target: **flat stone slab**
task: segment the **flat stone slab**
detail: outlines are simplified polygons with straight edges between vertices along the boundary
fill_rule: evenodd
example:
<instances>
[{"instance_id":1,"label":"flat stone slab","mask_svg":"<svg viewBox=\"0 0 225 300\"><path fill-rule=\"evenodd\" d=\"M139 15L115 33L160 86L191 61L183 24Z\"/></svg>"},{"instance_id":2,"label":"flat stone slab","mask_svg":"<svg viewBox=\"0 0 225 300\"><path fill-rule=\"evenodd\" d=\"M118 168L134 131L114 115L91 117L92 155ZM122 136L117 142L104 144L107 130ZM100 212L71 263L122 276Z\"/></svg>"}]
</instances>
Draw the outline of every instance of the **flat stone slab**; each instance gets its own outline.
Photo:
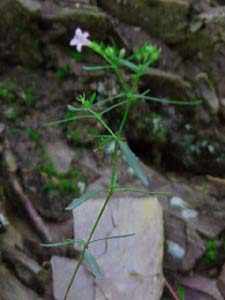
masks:
<instances>
[{"instance_id":1,"label":"flat stone slab","mask_svg":"<svg viewBox=\"0 0 225 300\"><path fill-rule=\"evenodd\" d=\"M129 300L145 300L147 299L156 300L160 299L163 287L162 263L163 253L163 220L161 207L157 199L153 197L143 198L122 197L111 200L95 234L93 239L99 239L112 236L124 235L134 233L135 235L129 237L96 242L90 245L89 250L96 258L98 263L103 271L104 275L103 279L96 281L95 288L95 299L98 300ZM103 204L104 199L96 199L87 202L74 211L74 229L76 238L86 239L96 218L99 211ZM77 300L80 299L77 294Z\"/></svg>"},{"instance_id":2,"label":"flat stone slab","mask_svg":"<svg viewBox=\"0 0 225 300\"><path fill-rule=\"evenodd\" d=\"M64 257L53 256L51 259L51 263L53 278L53 294L55 300L60 300L64 299L65 293L77 264L76 260L74 260ZM93 279L85 268L81 267L79 271L77 279L72 286L72 287L68 296L68 300L91 300L95 299L94 296L94 292L95 292Z\"/></svg>"}]
</instances>

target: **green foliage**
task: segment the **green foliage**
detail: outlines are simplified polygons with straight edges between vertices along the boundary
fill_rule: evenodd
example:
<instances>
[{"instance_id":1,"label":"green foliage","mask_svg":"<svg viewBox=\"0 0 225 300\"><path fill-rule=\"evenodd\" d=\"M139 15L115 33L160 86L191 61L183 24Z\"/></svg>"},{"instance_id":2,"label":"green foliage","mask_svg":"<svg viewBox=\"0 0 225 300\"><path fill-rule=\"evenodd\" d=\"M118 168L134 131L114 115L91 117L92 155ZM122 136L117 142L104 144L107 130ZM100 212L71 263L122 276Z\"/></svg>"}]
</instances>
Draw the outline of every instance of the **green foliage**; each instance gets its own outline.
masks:
<instances>
[{"instance_id":1,"label":"green foliage","mask_svg":"<svg viewBox=\"0 0 225 300\"><path fill-rule=\"evenodd\" d=\"M0 99L6 100L5 101L9 104L15 103L13 104L15 104L19 102L20 99L21 101L21 102L27 106L33 106L36 102L37 98L34 91L34 87L30 86L30 87L20 89L22 88L18 86L17 86L16 82L12 81L5 81L1 83L0 84Z\"/></svg>"},{"instance_id":2,"label":"green foliage","mask_svg":"<svg viewBox=\"0 0 225 300\"><path fill-rule=\"evenodd\" d=\"M217 241L215 240L208 240L206 246L206 251L203 258L206 263L212 265L210 264L215 264L218 258L218 248Z\"/></svg>"},{"instance_id":3,"label":"green foliage","mask_svg":"<svg viewBox=\"0 0 225 300\"><path fill-rule=\"evenodd\" d=\"M66 79L71 73L70 65L66 64L62 67L59 67L56 72L57 79L58 78L62 80Z\"/></svg>"},{"instance_id":4,"label":"green foliage","mask_svg":"<svg viewBox=\"0 0 225 300\"><path fill-rule=\"evenodd\" d=\"M28 137L31 141L36 142L36 143L40 141L41 136L39 132L38 131L31 128L27 128L26 131Z\"/></svg>"},{"instance_id":5,"label":"green foliage","mask_svg":"<svg viewBox=\"0 0 225 300\"><path fill-rule=\"evenodd\" d=\"M117 166L122 155L130 168L131 167L136 176L142 183L145 187L149 187L149 181L138 159L124 140L124 130L130 113L133 108L142 101L151 101L169 104L170 100L164 99L152 98L148 90L141 94L139 93L140 81L144 74L149 71L149 68L159 60L160 50L149 43L144 44L144 46L138 49L131 55L127 55L125 49L120 49L114 46L107 46L102 43L91 41L89 47L104 60L105 65L97 66L89 66L84 69L95 72L101 70L112 73L116 76L120 90L117 96L102 100L99 100L94 92L91 96L81 95L77 98L77 104L69 106L67 115L63 122L68 121L68 125L81 119L94 119L99 126L105 130L102 137L100 133L100 142L103 149L110 142L114 147L108 153L111 159L112 167L111 177L108 184L106 198L88 237L86 241L82 241L81 246L81 254L80 258L69 285L64 299L66 299L70 288L82 262L86 262L96 276L102 273L95 259L88 250L89 245L104 213L107 206L113 195L117 191L118 183L118 175ZM165 129L162 125L160 117L156 115L151 119L152 131L159 139L163 139L166 134ZM85 192L81 197L76 197L66 209L74 209L96 196L96 191ZM112 128L107 115L118 108L122 112ZM50 165L44 171L52 177L57 177ZM78 132L75 132L75 137L70 133L70 137L84 139L85 135L78 136ZM64 77L67 69L60 70L60 77ZM66 184L66 188L72 187ZM175 100L170 103L176 104ZM54 182L50 181L51 185Z\"/></svg>"},{"instance_id":6,"label":"green foliage","mask_svg":"<svg viewBox=\"0 0 225 300\"><path fill-rule=\"evenodd\" d=\"M103 277L103 273L100 267L97 262L95 257L89 252L91 251L85 250L84 255L84 262L88 268L97 279L101 279Z\"/></svg>"},{"instance_id":7,"label":"green foliage","mask_svg":"<svg viewBox=\"0 0 225 300\"><path fill-rule=\"evenodd\" d=\"M132 59L138 62L139 63L145 64L146 63L149 65L151 65L155 63L159 60L160 52L157 48L153 46L148 43L145 43L144 46L136 50L137 51L133 54Z\"/></svg>"},{"instance_id":8,"label":"green foliage","mask_svg":"<svg viewBox=\"0 0 225 300\"><path fill-rule=\"evenodd\" d=\"M103 277L103 273L94 256L87 250L85 250L84 257L84 262L89 270L95 277L99 279ZM62 242L45 244L40 244L44 247L48 248L63 247L70 246L75 244L79 247L81 251L85 246L85 241L80 239L68 239ZM90 241L89 244L98 242L102 241L106 241L108 240L126 238L131 237L135 235L133 232L132 234L128 234L113 236L111 236Z\"/></svg>"},{"instance_id":9,"label":"green foliage","mask_svg":"<svg viewBox=\"0 0 225 300\"><path fill-rule=\"evenodd\" d=\"M68 195L75 195L73 196L79 195L79 189L77 185L78 180L81 180L86 181L79 171L74 170L70 170L66 173L61 173L56 170L53 164L49 161L46 162L46 163L39 165L38 170L44 180L44 184L42 188L43 191L47 193L51 194L56 192L63 196Z\"/></svg>"},{"instance_id":10,"label":"green foliage","mask_svg":"<svg viewBox=\"0 0 225 300\"><path fill-rule=\"evenodd\" d=\"M185 300L185 288L181 286L179 286L177 287L177 291L179 299L180 300Z\"/></svg>"},{"instance_id":11,"label":"green foliage","mask_svg":"<svg viewBox=\"0 0 225 300\"><path fill-rule=\"evenodd\" d=\"M16 101L15 90L15 86L14 82L10 81L3 81L5 82L0 82L0 99L4 100L8 103L14 103Z\"/></svg>"},{"instance_id":12,"label":"green foliage","mask_svg":"<svg viewBox=\"0 0 225 300\"><path fill-rule=\"evenodd\" d=\"M82 60L83 56L83 54L81 53L72 51L70 54L70 57L74 60L78 62L80 62Z\"/></svg>"},{"instance_id":13,"label":"green foliage","mask_svg":"<svg viewBox=\"0 0 225 300\"><path fill-rule=\"evenodd\" d=\"M17 119L20 115L20 114L16 105L11 105L13 106L9 106L4 112L5 117L9 120L12 121L16 121Z\"/></svg>"},{"instance_id":14,"label":"green foliage","mask_svg":"<svg viewBox=\"0 0 225 300\"><path fill-rule=\"evenodd\" d=\"M144 186L148 187L149 183L149 181L142 168L139 163L139 161L138 159L128 146L127 143L120 141L119 144L121 150L128 164L132 169L138 178L140 179Z\"/></svg>"},{"instance_id":15,"label":"green foliage","mask_svg":"<svg viewBox=\"0 0 225 300\"><path fill-rule=\"evenodd\" d=\"M69 108L66 112L64 118L64 126L66 138L75 145L82 146L92 146L97 144L97 140L96 137L101 136L102 130L101 126L98 126L98 124L94 118L90 118L90 116L85 117L80 111L74 110L72 106L69 106Z\"/></svg>"},{"instance_id":16,"label":"green foliage","mask_svg":"<svg viewBox=\"0 0 225 300\"><path fill-rule=\"evenodd\" d=\"M154 139L159 143L165 141L167 136L168 130L165 125L163 121L163 119L160 115L156 114L152 114L152 134Z\"/></svg>"},{"instance_id":17,"label":"green foliage","mask_svg":"<svg viewBox=\"0 0 225 300\"><path fill-rule=\"evenodd\" d=\"M24 88L21 94L21 98L23 103L27 106L29 107L33 107L36 104L37 100L37 96L35 94L34 89L33 87L29 87L25 89Z\"/></svg>"}]
</instances>

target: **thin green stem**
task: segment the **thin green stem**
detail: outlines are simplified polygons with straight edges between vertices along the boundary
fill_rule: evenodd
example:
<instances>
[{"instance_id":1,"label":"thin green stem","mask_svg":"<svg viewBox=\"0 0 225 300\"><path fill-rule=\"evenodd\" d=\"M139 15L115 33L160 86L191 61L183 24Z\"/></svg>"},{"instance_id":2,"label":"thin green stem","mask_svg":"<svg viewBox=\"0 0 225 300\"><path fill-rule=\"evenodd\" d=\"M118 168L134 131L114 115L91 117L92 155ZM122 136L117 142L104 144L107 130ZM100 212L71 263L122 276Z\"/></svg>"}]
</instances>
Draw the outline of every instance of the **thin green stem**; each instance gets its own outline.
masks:
<instances>
[{"instance_id":1,"label":"thin green stem","mask_svg":"<svg viewBox=\"0 0 225 300\"><path fill-rule=\"evenodd\" d=\"M67 300L70 290L79 270L82 263L85 255L85 251L87 250L90 243L98 225L99 225L101 219L110 200L113 195L115 187L116 171L116 169L117 151L115 151L113 155L112 169L112 173L109 187L107 196L100 211L94 224L92 228L88 238L84 245L80 256L76 267L70 281L65 293L64 300Z\"/></svg>"},{"instance_id":2,"label":"thin green stem","mask_svg":"<svg viewBox=\"0 0 225 300\"><path fill-rule=\"evenodd\" d=\"M84 115L80 116L75 116L70 118L62 119L57 121L53 121L46 124L44 125L48 126L50 126L66 123L72 121L83 119L94 119L94 117L89 115Z\"/></svg>"},{"instance_id":3,"label":"thin green stem","mask_svg":"<svg viewBox=\"0 0 225 300\"><path fill-rule=\"evenodd\" d=\"M110 111L116 108L125 104L126 103L125 99L124 101L122 101L118 103L111 106L100 113L102 115L109 112Z\"/></svg>"},{"instance_id":4,"label":"thin green stem","mask_svg":"<svg viewBox=\"0 0 225 300\"><path fill-rule=\"evenodd\" d=\"M190 106L199 105L203 102L199 100L193 101L183 101L171 100L163 98L151 97L153 96L139 95L138 94L133 96L135 96L135 98L141 98L145 100L149 100L151 101L160 103L165 104L172 104L184 106Z\"/></svg>"},{"instance_id":5,"label":"thin green stem","mask_svg":"<svg viewBox=\"0 0 225 300\"><path fill-rule=\"evenodd\" d=\"M99 106L104 104L104 105L108 103L108 102L112 102L112 100L118 99L124 97L125 95L125 93L121 93L115 96L109 97L106 99L98 102L93 106L97 108L99 107Z\"/></svg>"},{"instance_id":6,"label":"thin green stem","mask_svg":"<svg viewBox=\"0 0 225 300\"><path fill-rule=\"evenodd\" d=\"M91 109L88 109L89 112L94 115L94 116L102 125L112 136L117 142L119 142L119 138L116 135L106 123L103 119L100 114L97 113Z\"/></svg>"},{"instance_id":7,"label":"thin green stem","mask_svg":"<svg viewBox=\"0 0 225 300\"><path fill-rule=\"evenodd\" d=\"M87 250L91 240L101 219L104 212L107 206L107 205L113 194L112 190L111 192L110 190L105 201L101 209L93 227L92 228L91 232L83 248L80 256L76 267L72 276L69 284L66 291L64 298L64 300L67 300L69 292L76 277L82 263L84 258L85 252Z\"/></svg>"},{"instance_id":8,"label":"thin green stem","mask_svg":"<svg viewBox=\"0 0 225 300\"><path fill-rule=\"evenodd\" d=\"M119 66L114 64L107 56L104 52L104 50L103 50L98 47L97 48L95 43L92 43L90 46L90 48L104 59L112 68L112 69L116 75L121 85L125 91L129 91L129 87L126 82L121 71L120 72Z\"/></svg>"}]
</instances>

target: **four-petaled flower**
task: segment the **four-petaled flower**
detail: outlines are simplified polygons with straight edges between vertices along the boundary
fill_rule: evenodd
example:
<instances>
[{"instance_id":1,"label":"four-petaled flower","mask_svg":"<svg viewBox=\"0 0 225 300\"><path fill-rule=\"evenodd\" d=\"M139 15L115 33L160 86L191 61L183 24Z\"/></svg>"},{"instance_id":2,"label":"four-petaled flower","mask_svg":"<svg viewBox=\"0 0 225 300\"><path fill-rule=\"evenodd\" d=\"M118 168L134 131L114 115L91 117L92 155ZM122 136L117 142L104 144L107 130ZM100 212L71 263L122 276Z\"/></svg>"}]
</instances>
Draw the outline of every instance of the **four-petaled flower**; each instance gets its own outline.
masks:
<instances>
[{"instance_id":1,"label":"four-petaled flower","mask_svg":"<svg viewBox=\"0 0 225 300\"><path fill-rule=\"evenodd\" d=\"M70 46L76 46L78 52L81 52L83 46L89 46L91 42L88 38L89 37L89 33L84 31L84 32L79 28L78 27L75 31L74 37L73 38L70 42Z\"/></svg>"}]
</instances>

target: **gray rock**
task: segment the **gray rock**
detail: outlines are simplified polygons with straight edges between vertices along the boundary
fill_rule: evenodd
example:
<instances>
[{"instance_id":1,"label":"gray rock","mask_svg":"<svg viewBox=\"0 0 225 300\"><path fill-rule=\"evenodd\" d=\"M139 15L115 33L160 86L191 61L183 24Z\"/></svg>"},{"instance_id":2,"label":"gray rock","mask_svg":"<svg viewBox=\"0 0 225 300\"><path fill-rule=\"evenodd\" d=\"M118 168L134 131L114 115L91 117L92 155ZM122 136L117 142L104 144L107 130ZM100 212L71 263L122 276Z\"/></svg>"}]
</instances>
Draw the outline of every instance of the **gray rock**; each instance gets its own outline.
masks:
<instances>
[{"instance_id":1,"label":"gray rock","mask_svg":"<svg viewBox=\"0 0 225 300\"><path fill-rule=\"evenodd\" d=\"M218 288L216 280L215 280L205 277L198 275L193 275L195 276L185 277L179 281L185 288L190 288L193 290L199 291L205 295L205 298L201 298L203 299L222 300L224 299ZM195 298L192 298L192 299L196 299ZM199 299L200 298L196 298L197 299Z\"/></svg>"},{"instance_id":2,"label":"gray rock","mask_svg":"<svg viewBox=\"0 0 225 300\"><path fill-rule=\"evenodd\" d=\"M171 215L167 212L165 212L165 234L167 241L167 245L165 258L164 265L167 269L174 270L186 271L190 270L194 267L197 260L204 254L205 248L204 243L200 236L191 227L183 221Z\"/></svg>"},{"instance_id":3,"label":"gray rock","mask_svg":"<svg viewBox=\"0 0 225 300\"><path fill-rule=\"evenodd\" d=\"M112 0L104 1L99 1L101 7L109 12L118 18L126 23L142 27L155 36L162 39L167 42L174 43L185 39L188 17L190 6L189 1L177 0L141 1L137 0L121 1L116 1Z\"/></svg>"},{"instance_id":4,"label":"gray rock","mask_svg":"<svg viewBox=\"0 0 225 300\"><path fill-rule=\"evenodd\" d=\"M69 171L71 164L72 161L74 157L74 153L66 144L61 141L55 141L57 142L53 142L46 145L46 149L49 157L57 171L61 173L66 173Z\"/></svg>"},{"instance_id":5,"label":"gray rock","mask_svg":"<svg viewBox=\"0 0 225 300\"><path fill-rule=\"evenodd\" d=\"M69 46L69 38L72 38L72 31L78 26L90 30L92 35L101 36L106 36L112 30L112 26L107 15L96 7L75 2L65 4L64 2L27 0L2 0L0 4L0 12L2 15L0 22L0 60L7 60L10 58L12 63L20 64L34 68L39 67L44 61L46 54L48 58L47 64L57 64L55 56L55 52L52 48L52 41L61 40L61 45ZM49 23L48 30L41 28L40 23Z\"/></svg>"},{"instance_id":6,"label":"gray rock","mask_svg":"<svg viewBox=\"0 0 225 300\"><path fill-rule=\"evenodd\" d=\"M5 130L5 124L1 123L0 124L0 136L1 138Z\"/></svg>"},{"instance_id":7,"label":"gray rock","mask_svg":"<svg viewBox=\"0 0 225 300\"><path fill-rule=\"evenodd\" d=\"M41 266L34 260L29 257L22 252L14 249L12 248L8 248L2 252L2 258L5 263L14 270L16 277L23 283L27 286L35 290L40 293L41 293L45 290L44 280L46 276L42 276L44 273L41 272L42 270Z\"/></svg>"},{"instance_id":8,"label":"gray rock","mask_svg":"<svg viewBox=\"0 0 225 300\"><path fill-rule=\"evenodd\" d=\"M68 286L73 273L76 267L77 261L62 257L53 256L51 260L51 264L53 277L53 294L55 300L62 300L65 295L66 289ZM71 288L70 292L68 296L68 300L91 300L95 299L94 296L94 284L93 279L90 275L88 271L82 266L79 271L78 276L74 282Z\"/></svg>"},{"instance_id":9,"label":"gray rock","mask_svg":"<svg viewBox=\"0 0 225 300\"><path fill-rule=\"evenodd\" d=\"M204 103L208 109L212 114L217 114L219 110L219 100L216 94L216 92L212 84L210 84L210 81L207 74L203 73L200 73L196 78L196 91L199 98L200 99L204 101Z\"/></svg>"},{"instance_id":10,"label":"gray rock","mask_svg":"<svg viewBox=\"0 0 225 300\"><path fill-rule=\"evenodd\" d=\"M225 299L225 265L223 265L223 267L219 277L217 281L217 284L221 293Z\"/></svg>"},{"instance_id":11,"label":"gray rock","mask_svg":"<svg viewBox=\"0 0 225 300\"><path fill-rule=\"evenodd\" d=\"M152 93L160 97L167 97L168 99L185 100L185 101L189 100L193 100L194 96L194 94L192 90L191 84L183 79L182 77L177 74L170 72L163 71L158 69L152 68L145 76L146 83L147 83L150 88Z\"/></svg>"},{"instance_id":12,"label":"gray rock","mask_svg":"<svg viewBox=\"0 0 225 300\"><path fill-rule=\"evenodd\" d=\"M41 6L40 1L32 0L17 0L20 5L26 10L27 10L28 13L35 14L40 12L41 8Z\"/></svg>"},{"instance_id":13,"label":"gray rock","mask_svg":"<svg viewBox=\"0 0 225 300\"><path fill-rule=\"evenodd\" d=\"M22 285L3 265L1 265L0 270L0 275L1 279L0 284L0 299L9 300L41 300L41 298L39 297L31 290Z\"/></svg>"},{"instance_id":14,"label":"gray rock","mask_svg":"<svg viewBox=\"0 0 225 300\"><path fill-rule=\"evenodd\" d=\"M0 233L5 231L8 226L9 226L9 222L7 218L4 214L0 213Z\"/></svg>"},{"instance_id":15,"label":"gray rock","mask_svg":"<svg viewBox=\"0 0 225 300\"><path fill-rule=\"evenodd\" d=\"M223 118L224 120L225 116L225 98L221 98L223 99L220 99L220 111L221 115Z\"/></svg>"},{"instance_id":16,"label":"gray rock","mask_svg":"<svg viewBox=\"0 0 225 300\"><path fill-rule=\"evenodd\" d=\"M149 298L153 300L160 299L163 287L162 268L163 244L163 233L162 210L156 198L140 198L122 197L112 199L93 238L95 239L124 234L134 233L136 235L122 239L113 239L109 241L101 241L90 245L89 249L93 255L95 255L100 266L104 274L104 278L96 282L96 299L119 299L123 300L128 299L139 300ZM74 228L76 238L86 239L101 207L104 199L89 201L74 211Z\"/></svg>"},{"instance_id":17,"label":"gray rock","mask_svg":"<svg viewBox=\"0 0 225 300\"><path fill-rule=\"evenodd\" d=\"M222 233L225 228L224 216L225 212L225 207L220 201L216 201L213 197L206 193L202 186L195 186L192 184L183 184L180 179L174 178L166 180L163 176L158 173L158 177L151 168L146 168L146 173L151 179L151 186L150 191L153 192L165 193L165 195L159 195L158 197L164 211L164 221L166 245L164 265L167 269L184 272L192 269L205 252L205 239L216 239L220 233ZM136 186L136 183L129 183L133 186ZM185 214L184 212L189 212Z\"/></svg>"}]
</instances>

